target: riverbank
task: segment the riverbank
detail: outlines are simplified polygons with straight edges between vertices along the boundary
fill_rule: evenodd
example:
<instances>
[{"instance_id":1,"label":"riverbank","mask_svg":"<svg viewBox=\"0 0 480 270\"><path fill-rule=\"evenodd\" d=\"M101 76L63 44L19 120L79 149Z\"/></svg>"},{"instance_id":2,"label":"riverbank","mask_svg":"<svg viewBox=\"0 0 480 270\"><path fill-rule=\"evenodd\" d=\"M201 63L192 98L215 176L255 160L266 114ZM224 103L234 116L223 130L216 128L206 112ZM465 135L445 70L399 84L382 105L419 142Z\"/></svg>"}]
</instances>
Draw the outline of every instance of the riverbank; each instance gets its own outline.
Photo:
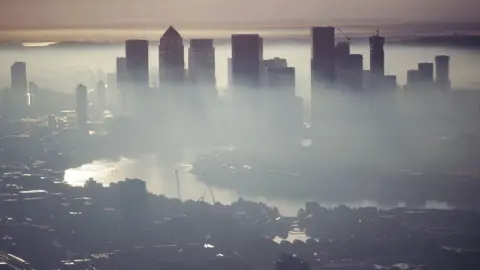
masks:
<instances>
[{"instance_id":1,"label":"riverbank","mask_svg":"<svg viewBox=\"0 0 480 270\"><path fill-rule=\"evenodd\" d=\"M291 164L285 163L280 166L275 166L268 160L255 158L235 152L219 152L214 154L203 157L193 164L192 174L197 175L198 179L213 186L232 189L242 194L269 196L296 199L303 199L308 198L314 201L340 201L347 202L367 200L375 201L382 205L393 207L403 204L408 207L423 208L435 202L442 202L443 207L480 208L480 179L474 175L433 172L405 171L397 171L387 172L345 167L339 170L332 169L325 165L319 164L307 155L302 156L297 154Z\"/></svg>"}]
</instances>

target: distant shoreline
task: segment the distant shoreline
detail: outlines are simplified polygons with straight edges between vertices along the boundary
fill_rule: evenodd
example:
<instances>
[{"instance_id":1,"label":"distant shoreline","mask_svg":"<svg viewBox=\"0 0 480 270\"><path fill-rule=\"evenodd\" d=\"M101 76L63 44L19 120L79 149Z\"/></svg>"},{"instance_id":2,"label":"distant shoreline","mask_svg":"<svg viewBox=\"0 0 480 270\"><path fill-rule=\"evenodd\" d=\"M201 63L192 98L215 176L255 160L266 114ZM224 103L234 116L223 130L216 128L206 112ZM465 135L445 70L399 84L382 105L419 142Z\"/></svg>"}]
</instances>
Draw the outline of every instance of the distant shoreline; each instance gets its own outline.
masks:
<instances>
[{"instance_id":1,"label":"distant shoreline","mask_svg":"<svg viewBox=\"0 0 480 270\"><path fill-rule=\"evenodd\" d=\"M422 46L439 46L454 47L475 48L480 48L480 35L467 35L452 34L448 35L438 35L416 36L393 36L389 37L388 43L395 45ZM85 46L109 46L123 44L123 41L62 41L60 42L0 42L0 49L5 48L40 48L42 47L55 48ZM310 42L310 39L308 35L302 35L285 36L267 36L264 38L266 45L282 43L303 43ZM361 44L368 43L368 36L351 37L349 41L353 44ZM214 38L215 42L218 44L230 43L230 37L222 37L220 38ZM152 39L150 45L155 45L160 42ZM337 41L344 41L346 38L337 36ZM188 39L186 39L186 43L188 44Z\"/></svg>"}]
</instances>

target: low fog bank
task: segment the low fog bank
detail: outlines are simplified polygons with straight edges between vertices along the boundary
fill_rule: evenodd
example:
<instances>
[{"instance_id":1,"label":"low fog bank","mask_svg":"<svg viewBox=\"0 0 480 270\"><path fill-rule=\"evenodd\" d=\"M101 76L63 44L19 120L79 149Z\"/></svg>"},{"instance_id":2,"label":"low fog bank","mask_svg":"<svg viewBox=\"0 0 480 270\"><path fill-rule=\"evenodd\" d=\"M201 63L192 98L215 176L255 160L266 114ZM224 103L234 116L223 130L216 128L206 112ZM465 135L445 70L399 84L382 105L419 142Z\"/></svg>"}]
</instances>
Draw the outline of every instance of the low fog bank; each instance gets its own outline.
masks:
<instances>
[{"instance_id":1,"label":"low fog bank","mask_svg":"<svg viewBox=\"0 0 480 270\"><path fill-rule=\"evenodd\" d=\"M319 103L310 105L318 108L319 125L303 122L307 117L300 113L293 96L286 97L266 89L246 89L229 91L228 95L219 97L189 94L195 89L180 89L173 87L172 91L152 92L137 104L139 111L119 118L112 123L112 138L120 145L131 150L155 150L162 156L172 155L184 148L213 148L233 144L246 159L261 160L274 164L307 164L312 167L328 171L339 171L347 169L356 169L389 172L406 170L423 171L457 171L474 169L474 161L479 155L478 143L480 128L477 118L480 101L480 95L475 92L465 91L442 92L428 89L367 92L337 91L323 91ZM314 143L309 147L302 147L307 139ZM129 141L128 145L121 145L125 141Z\"/></svg>"}]
</instances>

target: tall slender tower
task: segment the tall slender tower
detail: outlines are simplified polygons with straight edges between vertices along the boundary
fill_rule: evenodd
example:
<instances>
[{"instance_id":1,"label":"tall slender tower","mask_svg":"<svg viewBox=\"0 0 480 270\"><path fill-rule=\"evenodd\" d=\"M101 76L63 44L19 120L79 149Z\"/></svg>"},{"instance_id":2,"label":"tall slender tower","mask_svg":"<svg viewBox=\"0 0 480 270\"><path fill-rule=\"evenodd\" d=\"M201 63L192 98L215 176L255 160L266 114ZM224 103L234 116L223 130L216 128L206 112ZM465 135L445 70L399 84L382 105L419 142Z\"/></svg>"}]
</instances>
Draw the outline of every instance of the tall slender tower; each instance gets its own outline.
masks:
<instances>
[{"instance_id":1,"label":"tall slender tower","mask_svg":"<svg viewBox=\"0 0 480 270\"><path fill-rule=\"evenodd\" d=\"M149 73L148 50L148 40L126 40L126 68L129 75L129 78L136 91L146 91L149 86Z\"/></svg>"},{"instance_id":2,"label":"tall slender tower","mask_svg":"<svg viewBox=\"0 0 480 270\"><path fill-rule=\"evenodd\" d=\"M28 90L26 68L26 62L15 62L11 67L11 99L12 97L11 103L13 110L14 114L18 114L18 116L23 116L26 112L28 105Z\"/></svg>"},{"instance_id":3,"label":"tall slender tower","mask_svg":"<svg viewBox=\"0 0 480 270\"><path fill-rule=\"evenodd\" d=\"M81 84L79 84L76 89L76 109L77 127L80 132L84 134L88 133L87 121L88 117L88 106L87 87Z\"/></svg>"},{"instance_id":4,"label":"tall slender tower","mask_svg":"<svg viewBox=\"0 0 480 270\"><path fill-rule=\"evenodd\" d=\"M170 26L165 32L160 40L159 51L159 83L160 87L165 86L169 86L177 84L185 83L185 69L184 48L182 36L179 33L174 27Z\"/></svg>"},{"instance_id":5,"label":"tall slender tower","mask_svg":"<svg viewBox=\"0 0 480 270\"><path fill-rule=\"evenodd\" d=\"M215 51L213 43L213 39L191 39L190 44L188 61L189 75L189 79L192 84L207 84L211 86L216 86L215 67Z\"/></svg>"},{"instance_id":6,"label":"tall slender tower","mask_svg":"<svg viewBox=\"0 0 480 270\"><path fill-rule=\"evenodd\" d=\"M369 38L370 44L370 64L371 74L376 81L381 80L385 74L384 51L385 37L381 36L377 30L377 34Z\"/></svg>"},{"instance_id":7,"label":"tall slender tower","mask_svg":"<svg viewBox=\"0 0 480 270\"><path fill-rule=\"evenodd\" d=\"M335 27L312 27L311 31L312 41L311 75L311 119L312 135L316 138L322 131L322 121L323 109L324 107L322 103L322 90L328 89L332 89L335 82Z\"/></svg>"},{"instance_id":8,"label":"tall slender tower","mask_svg":"<svg viewBox=\"0 0 480 270\"><path fill-rule=\"evenodd\" d=\"M231 39L232 47L232 87L247 88L253 90L258 90L261 85L261 62L263 58L263 39L257 34L241 34L237 35L232 35Z\"/></svg>"},{"instance_id":9,"label":"tall slender tower","mask_svg":"<svg viewBox=\"0 0 480 270\"><path fill-rule=\"evenodd\" d=\"M438 88L442 90L448 90L451 88L450 75L450 57L446 55L439 55L435 57L435 81Z\"/></svg>"},{"instance_id":10,"label":"tall slender tower","mask_svg":"<svg viewBox=\"0 0 480 270\"><path fill-rule=\"evenodd\" d=\"M312 61L311 65L312 73L312 84L313 88L324 87L330 87L334 84L335 69L335 27L313 27L311 31L312 39Z\"/></svg>"}]
</instances>

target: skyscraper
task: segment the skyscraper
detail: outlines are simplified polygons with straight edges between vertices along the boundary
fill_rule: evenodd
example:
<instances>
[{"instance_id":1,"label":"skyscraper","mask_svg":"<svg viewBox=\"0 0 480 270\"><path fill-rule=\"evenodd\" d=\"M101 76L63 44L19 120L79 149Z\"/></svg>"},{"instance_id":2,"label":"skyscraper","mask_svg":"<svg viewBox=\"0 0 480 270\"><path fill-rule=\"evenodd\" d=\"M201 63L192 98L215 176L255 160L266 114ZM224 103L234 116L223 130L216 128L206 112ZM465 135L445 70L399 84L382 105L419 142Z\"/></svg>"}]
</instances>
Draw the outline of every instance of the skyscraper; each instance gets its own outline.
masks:
<instances>
[{"instance_id":1,"label":"skyscraper","mask_svg":"<svg viewBox=\"0 0 480 270\"><path fill-rule=\"evenodd\" d=\"M350 43L348 42L341 42L336 45L335 50L335 83L338 88L345 88L346 86L347 68L347 62L346 61L350 54Z\"/></svg>"},{"instance_id":2,"label":"skyscraper","mask_svg":"<svg viewBox=\"0 0 480 270\"><path fill-rule=\"evenodd\" d=\"M183 40L180 34L174 27L170 26L165 32L160 40L159 51L159 86L171 85L175 84L184 83L185 79L185 68L184 49Z\"/></svg>"},{"instance_id":3,"label":"skyscraper","mask_svg":"<svg viewBox=\"0 0 480 270\"><path fill-rule=\"evenodd\" d=\"M312 91L320 86L329 88L334 84L335 69L335 27L313 27L311 31L312 39L312 60L311 64L312 74Z\"/></svg>"},{"instance_id":4,"label":"skyscraper","mask_svg":"<svg viewBox=\"0 0 480 270\"><path fill-rule=\"evenodd\" d=\"M136 95L140 94L140 92L145 92L149 87L149 67L148 54L149 46L147 40L126 40L126 69L128 73L130 81L135 91ZM117 58L117 66L119 60Z\"/></svg>"},{"instance_id":5,"label":"skyscraper","mask_svg":"<svg viewBox=\"0 0 480 270\"><path fill-rule=\"evenodd\" d=\"M21 93L26 95L27 93L27 80L26 67L26 63L24 62L15 62L11 67L11 90L15 92Z\"/></svg>"},{"instance_id":6,"label":"skyscraper","mask_svg":"<svg viewBox=\"0 0 480 270\"><path fill-rule=\"evenodd\" d=\"M80 132L84 134L88 133L87 121L88 117L88 106L87 87L81 84L79 84L76 89L76 109L77 127Z\"/></svg>"},{"instance_id":7,"label":"skyscraper","mask_svg":"<svg viewBox=\"0 0 480 270\"><path fill-rule=\"evenodd\" d=\"M118 57L116 61L116 81L117 87L121 92L125 91L127 87L128 77L128 73L126 63L126 58L124 57Z\"/></svg>"},{"instance_id":8,"label":"skyscraper","mask_svg":"<svg viewBox=\"0 0 480 270\"><path fill-rule=\"evenodd\" d=\"M189 74L189 79L192 84L208 85L214 88L216 84L215 69L215 51L213 43L213 39L191 39L190 42L188 62Z\"/></svg>"},{"instance_id":9,"label":"skyscraper","mask_svg":"<svg viewBox=\"0 0 480 270\"><path fill-rule=\"evenodd\" d=\"M353 90L355 91L362 90L363 86L363 55L359 54L349 54L345 59L346 85L349 90Z\"/></svg>"},{"instance_id":10,"label":"skyscraper","mask_svg":"<svg viewBox=\"0 0 480 270\"><path fill-rule=\"evenodd\" d=\"M433 83L434 77L434 64L432 63L425 62L423 63L419 63L418 66L419 80L424 83Z\"/></svg>"},{"instance_id":11,"label":"skyscraper","mask_svg":"<svg viewBox=\"0 0 480 270\"><path fill-rule=\"evenodd\" d=\"M28 89L26 69L26 62L15 62L11 67L11 96L12 100L10 105L12 106L14 114L19 115L24 115L26 111L26 107L28 106Z\"/></svg>"},{"instance_id":12,"label":"skyscraper","mask_svg":"<svg viewBox=\"0 0 480 270\"><path fill-rule=\"evenodd\" d=\"M322 104L323 97L322 90L329 89L333 87L335 80L335 27L312 27L311 31L312 39L311 77L311 125L314 137L318 137L322 131L322 121L323 109L326 107Z\"/></svg>"},{"instance_id":13,"label":"skyscraper","mask_svg":"<svg viewBox=\"0 0 480 270\"><path fill-rule=\"evenodd\" d=\"M384 47L385 41L385 37L381 36L377 30L377 34L369 37L370 45L370 64L371 74L378 79L384 78L385 70Z\"/></svg>"},{"instance_id":14,"label":"skyscraper","mask_svg":"<svg viewBox=\"0 0 480 270\"><path fill-rule=\"evenodd\" d=\"M435 81L438 88L442 90L448 90L451 88L450 77L450 57L446 55L439 55L435 57Z\"/></svg>"},{"instance_id":15,"label":"skyscraper","mask_svg":"<svg viewBox=\"0 0 480 270\"><path fill-rule=\"evenodd\" d=\"M263 58L263 41L258 34L241 34L237 35L232 35L231 39L232 47L232 85L236 88L250 88L253 90L257 90L261 85L261 62Z\"/></svg>"}]
</instances>

